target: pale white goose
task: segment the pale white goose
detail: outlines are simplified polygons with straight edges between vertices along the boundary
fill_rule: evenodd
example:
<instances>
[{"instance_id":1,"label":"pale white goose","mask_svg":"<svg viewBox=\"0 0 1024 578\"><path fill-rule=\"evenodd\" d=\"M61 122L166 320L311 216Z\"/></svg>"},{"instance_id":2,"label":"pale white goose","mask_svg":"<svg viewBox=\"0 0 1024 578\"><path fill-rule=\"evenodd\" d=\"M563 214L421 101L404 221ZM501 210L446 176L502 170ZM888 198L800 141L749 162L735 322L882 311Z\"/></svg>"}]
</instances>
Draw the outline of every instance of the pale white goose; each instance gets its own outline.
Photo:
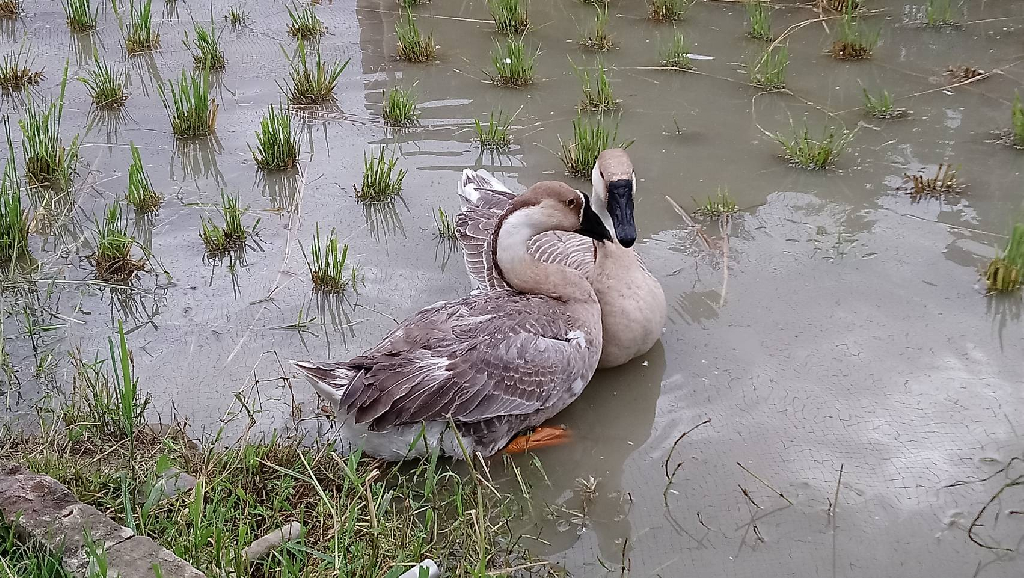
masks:
<instances>
[{"instance_id":1,"label":"pale white goose","mask_svg":"<svg viewBox=\"0 0 1024 578\"><path fill-rule=\"evenodd\" d=\"M513 200L498 218L492 233L495 272L507 289L475 293L459 299L437 303L411 316L374 348L346 362L292 362L310 378L319 394L331 402L342 420L342 438L369 455L394 460L425 454L427 445L451 456L464 457L456 432L470 454L490 455L504 448L515 435L548 420L579 396L597 368L602 343L600 308L591 285L583 275L567 266L540 262L527 251L527 242L536 235L551 230L573 231L602 242L612 238L585 194L559 182L540 182ZM545 431L553 444L562 441L559 429ZM545 434L530 440L529 447L543 447ZM410 448L422 431L426 443Z\"/></svg>"},{"instance_id":2,"label":"pale white goose","mask_svg":"<svg viewBox=\"0 0 1024 578\"><path fill-rule=\"evenodd\" d=\"M662 335L666 317L666 301L660 284L643 265L636 252L631 248L637 238L633 215L633 195L637 184L631 161L623 149L608 149L601 153L592 171L592 204L609 231L614 231L618 243L606 243L601 247L600 258L593 240L579 235L557 231L546 232L529 240L529 252L544 262L561 264L583 272L591 282L601 306L604 343L599 368L619 366L649 351ZM463 200L463 207L456 220L457 231L464 248L464 256L469 274L481 290L501 290L507 285L496 271L491 234L499 218L517 196L486 171L465 169L458 189Z\"/></svg>"}]
</instances>

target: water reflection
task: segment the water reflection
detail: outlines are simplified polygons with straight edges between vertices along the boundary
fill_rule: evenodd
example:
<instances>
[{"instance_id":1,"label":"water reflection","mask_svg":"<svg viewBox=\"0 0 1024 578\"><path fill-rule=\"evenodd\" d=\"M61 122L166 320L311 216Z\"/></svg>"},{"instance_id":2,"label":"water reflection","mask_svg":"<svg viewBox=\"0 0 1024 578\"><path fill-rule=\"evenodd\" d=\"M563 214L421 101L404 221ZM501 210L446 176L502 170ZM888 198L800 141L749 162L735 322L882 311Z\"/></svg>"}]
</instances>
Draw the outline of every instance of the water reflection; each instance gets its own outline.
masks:
<instances>
[{"instance_id":1,"label":"water reflection","mask_svg":"<svg viewBox=\"0 0 1024 578\"><path fill-rule=\"evenodd\" d=\"M398 201L408 214L408 207L401 195L390 200L374 203L367 203L363 205L364 218L371 237L378 242L383 238L399 233L405 239L406 233L398 207Z\"/></svg>"},{"instance_id":2,"label":"water reflection","mask_svg":"<svg viewBox=\"0 0 1024 578\"><path fill-rule=\"evenodd\" d=\"M121 107L116 109L101 109L91 108L88 114L85 134L86 138L95 128L104 132L106 145L115 144L120 143L119 129L128 122L135 122L127 110Z\"/></svg>"},{"instance_id":3,"label":"water reflection","mask_svg":"<svg viewBox=\"0 0 1024 578\"><path fill-rule=\"evenodd\" d=\"M171 156L170 173L170 180L178 180L174 168L178 166L183 176L195 180L199 178L211 178L220 187L226 187L226 178L219 168L218 158L224 149L217 135L212 135L204 138L186 139L177 140Z\"/></svg>"},{"instance_id":4,"label":"water reflection","mask_svg":"<svg viewBox=\"0 0 1024 578\"><path fill-rule=\"evenodd\" d=\"M301 173L296 170L291 171L268 173L259 171L257 175L257 182L263 189L262 197L269 199L271 209L277 211L291 211L296 210L299 196Z\"/></svg>"}]
</instances>

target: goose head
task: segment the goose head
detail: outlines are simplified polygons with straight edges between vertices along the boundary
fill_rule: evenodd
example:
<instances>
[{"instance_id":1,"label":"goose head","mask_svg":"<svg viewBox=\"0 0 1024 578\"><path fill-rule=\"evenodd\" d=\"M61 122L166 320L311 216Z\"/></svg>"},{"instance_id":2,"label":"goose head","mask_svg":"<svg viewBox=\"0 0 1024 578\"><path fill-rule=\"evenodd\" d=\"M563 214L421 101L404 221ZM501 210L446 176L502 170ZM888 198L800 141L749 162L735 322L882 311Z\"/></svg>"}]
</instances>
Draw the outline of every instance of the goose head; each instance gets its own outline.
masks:
<instances>
[{"instance_id":1,"label":"goose head","mask_svg":"<svg viewBox=\"0 0 1024 578\"><path fill-rule=\"evenodd\" d=\"M636 187L636 180L632 163L626 152L621 148L605 149L599 156L592 171L592 193L594 209L610 231L614 231L616 240L624 247L630 248L636 241L636 231L633 208L633 197Z\"/></svg>"},{"instance_id":2,"label":"goose head","mask_svg":"<svg viewBox=\"0 0 1024 578\"><path fill-rule=\"evenodd\" d=\"M546 231L570 231L602 242L613 240L612 234L601 217L595 210L588 196L564 183L556 181L543 181L535 184L521 195L517 196L498 225L497 229L515 229L526 239Z\"/></svg>"}]
</instances>

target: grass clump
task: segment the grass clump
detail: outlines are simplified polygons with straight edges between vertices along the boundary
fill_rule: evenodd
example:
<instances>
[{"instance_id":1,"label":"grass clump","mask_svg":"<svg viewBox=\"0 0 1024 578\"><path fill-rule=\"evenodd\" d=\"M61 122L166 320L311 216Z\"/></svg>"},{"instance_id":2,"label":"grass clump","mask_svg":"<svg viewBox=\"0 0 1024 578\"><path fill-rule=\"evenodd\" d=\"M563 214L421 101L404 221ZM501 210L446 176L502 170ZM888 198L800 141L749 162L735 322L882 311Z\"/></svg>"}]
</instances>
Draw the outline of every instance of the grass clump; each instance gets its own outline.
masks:
<instances>
[{"instance_id":1,"label":"grass clump","mask_svg":"<svg viewBox=\"0 0 1024 578\"><path fill-rule=\"evenodd\" d=\"M497 32L508 35L522 35L529 28L526 0L487 0L488 6Z\"/></svg>"},{"instance_id":2,"label":"grass clump","mask_svg":"<svg viewBox=\"0 0 1024 578\"><path fill-rule=\"evenodd\" d=\"M99 59L98 53L94 58L94 67L86 72L85 76L78 78L85 86L94 106L98 108L114 108L122 106L127 101L128 75L126 70L115 71L107 64Z\"/></svg>"},{"instance_id":3,"label":"grass clump","mask_svg":"<svg viewBox=\"0 0 1024 578\"><path fill-rule=\"evenodd\" d=\"M613 146L620 146L625 149L630 143L619 145L612 144L617 138L617 127L609 132L602 119L593 119L577 113L577 117L573 122L573 140L567 143L560 140L561 150L559 155L569 175L578 178L585 178L589 177L598 157L602 151Z\"/></svg>"},{"instance_id":4,"label":"grass clump","mask_svg":"<svg viewBox=\"0 0 1024 578\"><path fill-rule=\"evenodd\" d=\"M145 261L131 259L131 249L137 242L128 232L128 223L119 203L114 201L106 210L102 221L96 221L95 243L96 248L92 258L98 278L105 281L124 281L130 279L136 272L145 269Z\"/></svg>"},{"instance_id":5,"label":"grass clump","mask_svg":"<svg viewBox=\"0 0 1024 578\"><path fill-rule=\"evenodd\" d=\"M619 101L615 100L612 91L603 62L598 61L595 73L585 69L574 67L582 85L583 97L580 108L584 110L597 111L604 111L614 109L619 106Z\"/></svg>"},{"instance_id":6,"label":"grass clump","mask_svg":"<svg viewBox=\"0 0 1024 578\"><path fill-rule=\"evenodd\" d=\"M986 74L985 71L970 65L959 65L948 67L944 74L950 77L951 82L956 83L964 82L978 78Z\"/></svg>"},{"instance_id":7,"label":"grass clump","mask_svg":"<svg viewBox=\"0 0 1024 578\"><path fill-rule=\"evenodd\" d=\"M200 236L205 246L207 253L213 255L221 255L230 251L243 248L248 237L254 233L259 224L258 218L251 228L244 227L241 220L244 210L239 207L238 196L232 197L222 190L220 211L224 222L223 226L214 223L213 219L205 216L201 216L201 227Z\"/></svg>"},{"instance_id":8,"label":"grass clump","mask_svg":"<svg viewBox=\"0 0 1024 578\"><path fill-rule=\"evenodd\" d=\"M504 112L499 109L496 116L493 110L489 115L487 124L481 123L479 119L474 119L474 127L477 135L477 139L483 149L494 150L502 150L511 146L511 142L510 127L513 120L513 116L503 121Z\"/></svg>"},{"instance_id":9,"label":"grass clump","mask_svg":"<svg viewBox=\"0 0 1024 578\"><path fill-rule=\"evenodd\" d=\"M45 549L27 546L22 544L18 537L16 528L13 522L6 519L0 511L0 558L3 562L1 566L5 571L5 576L31 578L73 578L73 574L64 567L62 560Z\"/></svg>"},{"instance_id":10,"label":"grass clump","mask_svg":"<svg viewBox=\"0 0 1024 578\"><path fill-rule=\"evenodd\" d=\"M21 182L18 175L8 117L4 116L4 127L7 140L8 156L0 182L0 264L8 264L16 261L23 256L28 256L28 237L29 221L27 211L23 209L21 193Z\"/></svg>"},{"instance_id":11,"label":"grass clump","mask_svg":"<svg viewBox=\"0 0 1024 578\"><path fill-rule=\"evenodd\" d=\"M443 207L437 207L434 217L435 224L439 240L454 244L458 242L458 237L456 225L454 220L450 214L444 211Z\"/></svg>"},{"instance_id":12,"label":"grass clump","mask_svg":"<svg viewBox=\"0 0 1024 578\"><path fill-rule=\"evenodd\" d=\"M745 4L748 20L748 25L747 36L756 39L767 41L772 41L773 37L771 32L770 13L770 7L769 3L761 0L746 0Z\"/></svg>"},{"instance_id":13,"label":"grass clump","mask_svg":"<svg viewBox=\"0 0 1024 578\"><path fill-rule=\"evenodd\" d=\"M132 0L129 9L129 21L125 31L125 46L129 55L156 49L159 45L160 39L159 33L153 28L151 7L153 0L146 0L142 3L141 8L136 8L135 0Z\"/></svg>"},{"instance_id":14,"label":"grass clump","mask_svg":"<svg viewBox=\"0 0 1024 578\"><path fill-rule=\"evenodd\" d=\"M339 242L335 231L332 227L325 246L321 243L318 221L315 226L315 235L311 244L310 260L306 263L309 269L314 290L323 293L333 294L343 292L350 284L355 285L357 273L355 267L349 267L347 275L345 269L349 247L346 243L339 248Z\"/></svg>"},{"instance_id":15,"label":"grass clump","mask_svg":"<svg viewBox=\"0 0 1024 578\"><path fill-rule=\"evenodd\" d=\"M680 20L684 17L686 12L695 0L648 0L648 15L649 19L659 21L675 21Z\"/></svg>"},{"instance_id":16,"label":"grass clump","mask_svg":"<svg viewBox=\"0 0 1024 578\"><path fill-rule=\"evenodd\" d=\"M1024 223L1016 223L1013 228L1009 241L1003 251L988 265L985 275L989 292L1007 292L1015 290L1020 287L1024 281Z\"/></svg>"},{"instance_id":17,"label":"grass clump","mask_svg":"<svg viewBox=\"0 0 1024 578\"><path fill-rule=\"evenodd\" d=\"M162 197L155 191L151 180L145 170L139 150L135 145L131 143L132 162L128 171L128 185L126 197L127 202L133 207L138 214L150 213L158 208L162 201Z\"/></svg>"},{"instance_id":18,"label":"grass clump","mask_svg":"<svg viewBox=\"0 0 1024 578\"><path fill-rule=\"evenodd\" d=\"M300 150L300 146L297 136L292 132L291 116L281 108L277 111L272 104L267 114L261 119L260 128L256 133L257 141L257 147L254 151L250 145L250 151L257 166L264 171L292 170L296 165Z\"/></svg>"},{"instance_id":19,"label":"grass clump","mask_svg":"<svg viewBox=\"0 0 1024 578\"><path fill-rule=\"evenodd\" d=\"M0 88L6 91L19 91L26 87L38 85L44 77L43 70L33 70L26 51L20 49L4 55L0 63Z\"/></svg>"},{"instance_id":20,"label":"grass clump","mask_svg":"<svg viewBox=\"0 0 1024 578\"><path fill-rule=\"evenodd\" d=\"M526 51L524 41L520 39L508 38L504 47L495 41L496 51L492 51L491 57L496 73L489 74L491 81L500 86L519 87L527 86L532 83L536 58L539 50L532 55Z\"/></svg>"},{"instance_id":21,"label":"grass clump","mask_svg":"<svg viewBox=\"0 0 1024 578\"><path fill-rule=\"evenodd\" d=\"M613 47L612 38L608 31L609 20L608 9L607 5L601 4L597 4L594 24L581 42L582 45L592 50L599 51L606 51Z\"/></svg>"},{"instance_id":22,"label":"grass clump","mask_svg":"<svg viewBox=\"0 0 1024 578\"><path fill-rule=\"evenodd\" d=\"M69 147L63 146L60 139L60 130L63 114L68 65L66 63L58 99L49 103L44 112L33 100L29 100L23 118L18 121L23 135L22 143L25 171L30 184L46 185L66 191L70 186L75 173L79 154L79 143L77 134Z\"/></svg>"},{"instance_id":23,"label":"grass clump","mask_svg":"<svg viewBox=\"0 0 1024 578\"><path fill-rule=\"evenodd\" d=\"M925 9L925 25L933 27L950 26L954 26L958 23L954 15L953 0L928 0Z\"/></svg>"},{"instance_id":24,"label":"grass clump","mask_svg":"<svg viewBox=\"0 0 1024 578\"><path fill-rule=\"evenodd\" d=\"M907 109L896 107L894 99L890 93L883 89L878 96L872 96L867 89L863 89L864 103L864 108L867 113L874 118L886 120L902 118L908 114Z\"/></svg>"},{"instance_id":25,"label":"grass clump","mask_svg":"<svg viewBox=\"0 0 1024 578\"><path fill-rule=\"evenodd\" d=\"M807 169L818 170L824 169L834 164L837 159L853 138L854 133L831 126L826 127L823 132L823 137L819 140L811 138L808 127L804 126L802 130L794 130L793 135L788 138L780 133L775 135L775 139L783 148L785 152L784 156L793 164Z\"/></svg>"},{"instance_id":26,"label":"grass clump","mask_svg":"<svg viewBox=\"0 0 1024 578\"><path fill-rule=\"evenodd\" d=\"M661 51L661 63L665 66L674 67L683 70L688 70L692 68L692 63L689 54L689 48L686 42L684 34L680 31L676 31L673 36L671 43Z\"/></svg>"},{"instance_id":27,"label":"grass clump","mask_svg":"<svg viewBox=\"0 0 1024 578\"><path fill-rule=\"evenodd\" d=\"M196 23L194 27L194 38L190 41L187 30L185 34L184 44L191 54L196 67L206 70L223 70L226 65L226 59L222 49L212 20L208 29Z\"/></svg>"},{"instance_id":28,"label":"grass clump","mask_svg":"<svg viewBox=\"0 0 1024 578\"><path fill-rule=\"evenodd\" d=\"M784 88L786 84L785 79L786 69L788 65L788 48L784 46L778 46L774 48L767 48L750 68L751 84L768 91L780 90Z\"/></svg>"},{"instance_id":29,"label":"grass clump","mask_svg":"<svg viewBox=\"0 0 1024 578\"><path fill-rule=\"evenodd\" d=\"M407 173L405 169L397 169L397 156L393 154L388 157L386 148L382 147L376 155L368 155L364 151L364 172L361 185L356 191L356 199L362 202L374 203L390 200L401 193L404 179Z\"/></svg>"},{"instance_id":30,"label":"grass clump","mask_svg":"<svg viewBox=\"0 0 1024 578\"><path fill-rule=\"evenodd\" d=\"M1011 108L1011 127L1009 135L1009 143L1016 148L1024 148L1024 106L1018 93L1015 98Z\"/></svg>"},{"instance_id":31,"label":"grass clump","mask_svg":"<svg viewBox=\"0 0 1024 578\"><path fill-rule=\"evenodd\" d=\"M0 19L13 19L19 16L21 12L23 4L23 0L0 0Z\"/></svg>"},{"instance_id":32,"label":"grass clump","mask_svg":"<svg viewBox=\"0 0 1024 578\"><path fill-rule=\"evenodd\" d=\"M62 5L66 15L66 19L70 30L74 32L87 32L95 29L99 8L92 9L91 0L62 0Z\"/></svg>"},{"instance_id":33,"label":"grass clump","mask_svg":"<svg viewBox=\"0 0 1024 578\"><path fill-rule=\"evenodd\" d=\"M908 192L917 201L924 197L941 198L944 194L961 192L964 188L957 176L958 168L946 163L940 163L937 167L934 177L927 177L922 174L911 175L904 172L904 177L910 184Z\"/></svg>"},{"instance_id":34,"label":"grass clump","mask_svg":"<svg viewBox=\"0 0 1024 578\"><path fill-rule=\"evenodd\" d=\"M419 115L412 89L404 89L400 87L395 87L387 92L382 111L382 115L386 125L394 127L405 127L414 124Z\"/></svg>"},{"instance_id":35,"label":"grass clump","mask_svg":"<svg viewBox=\"0 0 1024 578\"><path fill-rule=\"evenodd\" d=\"M224 17L224 18L232 28L237 28L245 25L249 18L248 13L240 6L231 6L228 12Z\"/></svg>"},{"instance_id":36,"label":"grass clump","mask_svg":"<svg viewBox=\"0 0 1024 578\"><path fill-rule=\"evenodd\" d=\"M316 58L311 67L304 41L300 38L295 56L290 59L289 79L284 86L278 85L292 104L321 104L334 99L334 92L340 76L349 63L350 59L343 62L336 61L328 65L323 62L320 47L316 46Z\"/></svg>"},{"instance_id":37,"label":"grass clump","mask_svg":"<svg viewBox=\"0 0 1024 578\"><path fill-rule=\"evenodd\" d=\"M172 80L168 82L171 98L169 103L162 85L158 87L164 106L168 113L173 134L179 138L188 138L208 135L213 131L216 121L217 106L210 95L209 76L208 71L190 72L183 70L180 80Z\"/></svg>"},{"instance_id":38,"label":"grass clump","mask_svg":"<svg viewBox=\"0 0 1024 578\"><path fill-rule=\"evenodd\" d=\"M396 25L396 32L398 40L398 57L403 60L414 62L426 62L433 59L436 51L433 36L429 34L425 36L420 31L410 9L407 8Z\"/></svg>"},{"instance_id":39,"label":"grass clump","mask_svg":"<svg viewBox=\"0 0 1024 578\"><path fill-rule=\"evenodd\" d=\"M706 202L700 203L693 199L698 206L694 213L696 215L704 218L715 219L738 212L739 210L738 206L730 196L727 190L720 188L715 196L709 196Z\"/></svg>"},{"instance_id":40,"label":"grass clump","mask_svg":"<svg viewBox=\"0 0 1024 578\"><path fill-rule=\"evenodd\" d=\"M287 7L289 17L288 32L292 37L305 40L317 40L321 37L326 34L326 28L324 24L315 13L312 6L308 6L302 9L295 5L294 11L292 7Z\"/></svg>"},{"instance_id":41,"label":"grass clump","mask_svg":"<svg viewBox=\"0 0 1024 578\"><path fill-rule=\"evenodd\" d=\"M829 52L834 58L842 60L853 60L870 58L879 41L880 30L868 31L855 14L852 5L848 5L838 25L835 39Z\"/></svg>"}]
</instances>

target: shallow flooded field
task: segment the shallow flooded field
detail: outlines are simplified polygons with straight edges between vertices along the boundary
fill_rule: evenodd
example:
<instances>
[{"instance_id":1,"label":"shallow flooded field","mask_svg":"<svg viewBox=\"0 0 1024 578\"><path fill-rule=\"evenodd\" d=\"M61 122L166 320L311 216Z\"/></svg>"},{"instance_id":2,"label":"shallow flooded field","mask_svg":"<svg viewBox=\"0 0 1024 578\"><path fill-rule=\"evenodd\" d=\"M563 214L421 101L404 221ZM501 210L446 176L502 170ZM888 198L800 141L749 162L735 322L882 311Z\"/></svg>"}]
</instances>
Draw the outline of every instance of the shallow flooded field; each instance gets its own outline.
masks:
<instances>
[{"instance_id":1,"label":"shallow flooded field","mask_svg":"<svg viewBox=\"0 0 1024 578\"><path fill-rule=\"evenodd\" d=\"M789 52L785 91L767 93L751 85L747 69L766 44L745 36L747 11L739 1L699 1L675 24L649 21L643 1L611 0L612 50L601 55L621 110L607 115L636 165L638 251L665 288L670 320L660 346L626 366L598 373L581 398L558 418L574 432L574 443L538 453L543 473L530 457L516 460L531 485L534 519L524 521L529 549L576 575L695 576L1019 576L1024 535L1024 491L1011 486L975 520L992 495L1024 472L1024 340L1021 293L988 296L982 273L1024 214L1024 152L997 142L1010 124L1013 96L1024 87L1024 2L971 0L953 10L958 26L924 27L925 3L867 0L863 22L881 34L872 59L840 62L828 54L839 17L808 2L772 3L771 28ZM69 382L68 351L103 357L120 319L129 335L140 384L154 396L153 412L186 418L194 429L211 429L244 398L260 415L262 430L291 427L293 400L304 412L297 425L314 436L322 427L318 400L286 360L347 358L376 343L400 318L471 289L459 251L437 237L436 208L457 212L457 179L464 167L485 167L518 191L539 180L562 179L589 191L589 183L567 178L557 152L570 137L582 91L575 67L595 67L598 56L577 43L594 18L594 7L575 0L530 3L526 48L539 51L534 84L518 90L488 83L496 34L484 1L435 0L412 11L439 46L435 62L414 65L396 60L397 4L391 0L325 1L314 8L329 30L320 43L325 60L352 59L340 78L336 107L293 107L303 146L298 171L264 177L249 154L262 114L284 100L280 88L293 47L285 4L270 0L247 1L248 24L232 29L222 18L232 3L155 2L162 48L127 58L112 9L100 8L100 29L92 35L70 34L59 2L26 0L23 16L0 27L5 53L23 44L46 75L32 97L57 97L65 57L71 58L62 135L81 135L81 157L71 203L35 206L30 248L40 267L34 277L3 282L3 339L16 377L3 387L9 414L24 416L46 390ZM91 262L95 224L105 206L123 197L134 142L164 204L152 218L132 219L136 236L152 253L148 269L124 287L98 281ZM194 65L182 42L193 21L207 21L213 13L228 66L213 78L217 109L215 137L176 141L156 87ZM358 290L327 298L313 294L305 259L316 227L337 230L359 272ZM239 194L245 226L260 222L244 253L220 260L204 256L200 217L215 215L222 191ZM829 125L855 132L833 168L815 171L789 165L774 137L806 125L817 139ZM407 174L402 196L391 205L363 206L352 189L362 179L363 155L387 145ZM123 118L93 111L80 77L94 52L129 71L130 93ZM412 88L422 112L418 125L401 131L383 127L382 93L395 86ZM514 115L512 148L501 154L481 152L472 123L498 109ZM666 195L691 215L721 189L740 207L727 223L699 218L700 233L674 210ZM957 166L958 190L920 197L910 194L908 175L934 176L940 164ZM862 90L891 92L908 117L883 121L864 114ZM662 67L659 54L675 31L683 31L693 57L691 73ZM4 95L19 165L24 94ZM966 83L945 72L965 65L984 76Z\"/></svg>"}]
</instances>

